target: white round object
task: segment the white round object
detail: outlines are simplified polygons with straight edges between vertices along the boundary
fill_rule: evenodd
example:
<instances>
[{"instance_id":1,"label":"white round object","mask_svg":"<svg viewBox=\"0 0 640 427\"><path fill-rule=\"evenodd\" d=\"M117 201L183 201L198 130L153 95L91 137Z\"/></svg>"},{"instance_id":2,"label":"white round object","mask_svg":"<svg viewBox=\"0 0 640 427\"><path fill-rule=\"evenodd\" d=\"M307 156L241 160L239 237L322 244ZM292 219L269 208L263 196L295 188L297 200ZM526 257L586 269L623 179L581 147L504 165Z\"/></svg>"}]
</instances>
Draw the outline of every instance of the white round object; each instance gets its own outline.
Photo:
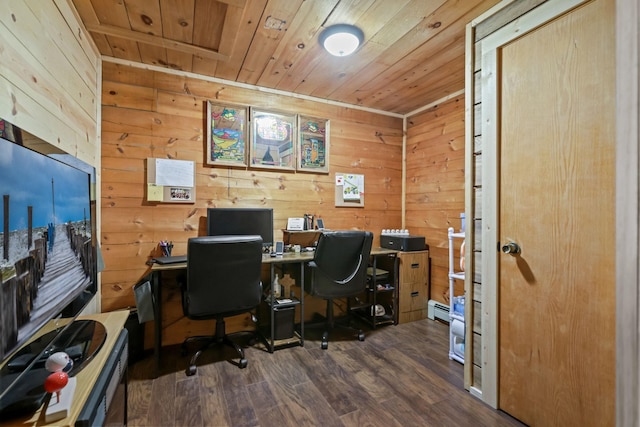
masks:
<instances>
[{"instance_id":1,"label":"white round object","mask_svg":"<svg viewBox=\"0 0 640 427\"><path fill-rule=\"evenodd\" d=\"M72 368L73 364L72 359L64 352L56 352L47 359L45 363L45 369L50 372L55 372L62 371L70 365Z\"/></svg>"}]
</instances>

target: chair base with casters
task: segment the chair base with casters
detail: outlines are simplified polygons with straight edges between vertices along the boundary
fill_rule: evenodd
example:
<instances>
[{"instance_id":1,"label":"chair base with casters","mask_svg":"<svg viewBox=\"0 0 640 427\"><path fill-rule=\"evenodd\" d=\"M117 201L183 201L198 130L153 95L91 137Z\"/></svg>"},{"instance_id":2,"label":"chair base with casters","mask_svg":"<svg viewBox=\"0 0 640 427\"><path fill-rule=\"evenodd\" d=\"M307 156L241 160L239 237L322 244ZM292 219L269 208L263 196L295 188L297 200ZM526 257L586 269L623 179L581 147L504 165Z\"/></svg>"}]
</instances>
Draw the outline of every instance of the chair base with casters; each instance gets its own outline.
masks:
<instances>
[{"instance_id":1,"label":"chair base with casters","mask_svg":"<svg viewBox=\"0 0 640 427\"><path fill-rule=\"evenodd\" d=\"M202 236L189 239L187 247L187 273L186 280L181 285L183 314L191 320L205 320L216 319L215 336L201 336L186 338L181 349L185 355L187 343L195 341L203 342L203 346L194 354L186 371L187 376L195 375L197 359L204 350L213 345L222 344L230 346L234 349L239 360L231 362L244 369L248 364L243 349L231 340L225 331L225 318L251 312L251 318L255 322L254 312L262 300L261 270L262 262L262 240L260 236L230 235L226 236ZM253 332L252 342L256 340Z\"/></svg>"},{"instance_id":2,"label":"chair base with casters","mask_svg":"<svg viewBox=\"0 0 640 427\"><path fill-rule=\"evenodd\" d=\"M245 357L244 349L241 346L231 339L230 335L247 334L251 334L249 345L254 345L256 338L255 332L246 331L242 331L231 334L226 334L225 329L225 319L221 317L216 319L216 334L213 336L196 336L188 337L182 344L181 348L183 356L187 354L187 346L193 342L200 342L202 345L191 358L188 366L185 371L187 376L193 376L197 371L197 359L205 350L219 345L228 346L234 349L237 355L237 361L231 359L230 362L236 365L241 369L246 368L249 363ZM251 317L255 322L255 316Z\"/></svg>"},{"instance_id":3,"label":"chair base with casters","mask_svg":"<svg viewBox=\"0 0 640 427\"><path fill-rule=\"evenodd\" d=\"M310 324L305 324L305 329L318 329L322 328L323 332L321 340L321 349L325 350L328 349L329 336L332 331L339 329L352 333L357 336L357 339L361 342L365 340L365 335L363 330L357 327L351 326L352 316L348 313L344 319L335 319L333 308L333 300L327 300L327 305L325 318L321 321Z\"/></svg>"}]
</instances>

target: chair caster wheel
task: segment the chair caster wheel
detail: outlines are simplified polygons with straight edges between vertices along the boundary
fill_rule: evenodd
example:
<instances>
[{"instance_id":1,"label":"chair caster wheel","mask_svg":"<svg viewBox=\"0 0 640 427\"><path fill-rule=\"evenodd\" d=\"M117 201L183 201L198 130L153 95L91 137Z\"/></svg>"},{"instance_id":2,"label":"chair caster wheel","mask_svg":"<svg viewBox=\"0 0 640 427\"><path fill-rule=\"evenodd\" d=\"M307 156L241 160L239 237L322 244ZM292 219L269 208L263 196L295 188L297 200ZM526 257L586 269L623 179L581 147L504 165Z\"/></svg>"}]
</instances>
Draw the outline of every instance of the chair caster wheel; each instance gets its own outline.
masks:
<instances>
[{"instance_id":1,"label":"chair caster wheel","mask_svg":"<svg viewBox=\"0 0 640 427\"><path fill-rule=\"evenodd\" d=\"M248 364L248 363L247 359L243 359L245 358L241 359L240 360L238 365L240 369L246 368Z\"/></svg>"},{"instance_id":2,"label":"chair caster wheel","mask_svg":"<svg viewBox=\"0 0 640 427\"><path fill-rule=\"evenodd\" d=\"M363 341L365 340L365 336L363 332L361 330L358 334L358 339L359 341Z\"/></svg>"},{"instance_id":3,"label":"chair caster wheel","mask_svg":"<svg viewBox=\"0 0 640 427\"><path fill-rule=\"evenodd\" d=\"M197 371L197 367L193 365L190 365L186 370L186 374L187 376L191 376L195 375L196 371Z\"/></svg>"},{"instance_id":4,"label":"chair caster wheel","mask_svg":"<svg viewBox=\"0 0 640 427\"><path fill-rule=\"evenodd\" d=\"M321 344L321 349L325 350L328 349L328 342L324 341Z\"/></svg>"}]
</instances>

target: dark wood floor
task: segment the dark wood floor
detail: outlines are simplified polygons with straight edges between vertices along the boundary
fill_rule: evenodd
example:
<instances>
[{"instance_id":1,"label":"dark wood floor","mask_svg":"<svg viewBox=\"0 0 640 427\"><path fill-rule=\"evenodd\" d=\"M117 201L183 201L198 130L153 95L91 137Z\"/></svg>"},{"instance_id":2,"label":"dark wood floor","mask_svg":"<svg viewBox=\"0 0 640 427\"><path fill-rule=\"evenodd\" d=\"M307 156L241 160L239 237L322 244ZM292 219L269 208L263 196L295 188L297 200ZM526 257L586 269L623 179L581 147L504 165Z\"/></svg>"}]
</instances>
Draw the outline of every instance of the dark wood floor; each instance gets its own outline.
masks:
<instances>
[{"instance_id":1,"label":"dark wood floor","mask_svg":"<svg viewBox=\"0 0 640 427\"><path fill-rule=\"evenodd\" d=\"M190 356L181 356L179 346L163 348L163 373L152 380L153 362L150 356L131 365L129 371L128 426L410 426L522 426L519 422L499 411L494 410L463 389L463 365L448 359L448 325L426 319L410 323L367 330L365 342L337 337L329 342L329 350L321 350L317 336L307 333L304 347L297 346L268 353L259 345L245 349L249 367L242 369L224 360L226 350L211 349L202 355L196 376L187 377L184 371Z\"/></svg>"}]
</instances>

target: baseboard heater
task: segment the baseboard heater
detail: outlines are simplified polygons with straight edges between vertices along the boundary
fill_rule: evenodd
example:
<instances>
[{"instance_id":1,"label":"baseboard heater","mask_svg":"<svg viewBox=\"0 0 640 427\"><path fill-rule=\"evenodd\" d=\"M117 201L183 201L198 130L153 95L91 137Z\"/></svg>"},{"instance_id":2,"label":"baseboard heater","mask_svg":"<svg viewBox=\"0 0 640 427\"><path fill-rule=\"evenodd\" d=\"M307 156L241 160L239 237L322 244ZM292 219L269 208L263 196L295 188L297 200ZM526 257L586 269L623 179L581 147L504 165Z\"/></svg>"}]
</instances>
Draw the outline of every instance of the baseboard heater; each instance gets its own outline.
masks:
<instances>
[{"instance_id":1,"label":"baseboard heater","mask_svg":"<svg viewBox=\"0 0 640 427\"><path fill-rule=\"evenodd\" d=\"M450 310L449 306L441 303L434 300L428 300L428 318L432 320L439 320L449 322L449 314Z\"/></svg>"}]
</instances>

